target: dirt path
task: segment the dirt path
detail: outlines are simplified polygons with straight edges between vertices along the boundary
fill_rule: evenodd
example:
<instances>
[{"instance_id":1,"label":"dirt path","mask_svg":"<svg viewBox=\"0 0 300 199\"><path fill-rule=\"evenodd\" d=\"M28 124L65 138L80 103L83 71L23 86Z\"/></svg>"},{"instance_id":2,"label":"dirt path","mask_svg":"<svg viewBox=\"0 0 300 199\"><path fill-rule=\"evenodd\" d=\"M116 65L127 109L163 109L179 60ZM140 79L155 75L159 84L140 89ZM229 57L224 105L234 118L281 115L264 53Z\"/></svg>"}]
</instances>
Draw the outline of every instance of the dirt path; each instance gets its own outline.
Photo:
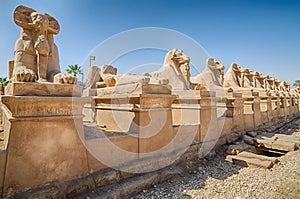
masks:
<instances>
[{"instance_id":1,"label":"dirt path","mask_svg":"<svg viewBox=\"0 0 300 199\"><path fill-rule=\"evenodd\" d=\"M209 161L204 159L198 160L191 162L187 162L184 166L191 169L188 171L183 173L165 182L151 186L151 188L143 190L134 196L128 197L134 199L157 198L161 199L166 198L179 198L183 199L196 198L238 198L236 199L245 198L273 198L300 198L300 152L299 150L287 153L286 155L279 157L280 162L274 165L273 169L267 169L243 167L225 161L225 157L226 145L217 150L218 156ZM288 126L280 131L291 131L300 137L300 119L292 124L286 125Z\"/></svg>"}]
</instances>

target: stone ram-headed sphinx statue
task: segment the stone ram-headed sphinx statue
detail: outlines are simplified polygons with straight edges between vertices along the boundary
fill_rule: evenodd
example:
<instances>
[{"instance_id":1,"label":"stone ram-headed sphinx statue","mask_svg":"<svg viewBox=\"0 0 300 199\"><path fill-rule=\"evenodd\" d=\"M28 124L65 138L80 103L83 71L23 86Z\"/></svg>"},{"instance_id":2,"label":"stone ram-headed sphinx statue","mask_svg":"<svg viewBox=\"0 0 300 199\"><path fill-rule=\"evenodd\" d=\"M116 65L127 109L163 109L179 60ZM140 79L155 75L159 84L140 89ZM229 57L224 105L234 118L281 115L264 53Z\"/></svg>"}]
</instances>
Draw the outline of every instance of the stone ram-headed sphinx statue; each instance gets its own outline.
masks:
<instances>
[{"instance_id":1,"label":"stone ram-headed sphinx statue","mask_svg":"<svg viewBox=\"0 0 300 199\"><path fill-rule=\"evenodd\" d=\"M243 70L241 66L236 63L232 63L230 67L224 77L224 87L230 87L234 89L241 88L243 87L243 78L242 74Z\"/></svg>"},{"instance_id":2,"label":"stone ram-headed sphinx statue","mask_svg":"<svg viewBox=\"0 0 300 199\"><path fill-rule=\"evenodd\" d=\"M13 17L16 24L22 28L21 31L20 38L16 41L14 53L15 59L14 67L11 82L33 82L37 81L41 83L44 82L67 83L74 84L76 80L76 77L67 74L61 73L60 69L59 60L58 49L54 42L54 35L59 33L60 27L57 20L48 14L38 12L33 9L20 5L14 11Z\"/></svg>"},{"instance_id":3,"label":"stone ram-headed sphinx statue","mask_svg":"<svg viewBox=\"0 0 300 199\"><path fill-rule=\"evenodd\" d=\"M166 84L171 86L173 90L185 90L190 89L190 59L182 50L176 49L172 49L172 50L168 52L165 56L163 66L158 70L154 72L149 74L150 79L150 83L165 84Z\"/></svg>"},{"instance_id":4,"label":"stone ram-headed sphinx statue","mask_svg":"<svg viewBox=\"0 0 300 199\"><path fill-rule=\"evenodd\" d=\"M191 78L191 82L195 85L194 89L197 90L210 90L219 89L223 86L224 78L224 71L225 67L218 61L213 58L208 58L206 62L206 66L204 70L199 74L196 76Z\"/></svg>"}]
</instances>

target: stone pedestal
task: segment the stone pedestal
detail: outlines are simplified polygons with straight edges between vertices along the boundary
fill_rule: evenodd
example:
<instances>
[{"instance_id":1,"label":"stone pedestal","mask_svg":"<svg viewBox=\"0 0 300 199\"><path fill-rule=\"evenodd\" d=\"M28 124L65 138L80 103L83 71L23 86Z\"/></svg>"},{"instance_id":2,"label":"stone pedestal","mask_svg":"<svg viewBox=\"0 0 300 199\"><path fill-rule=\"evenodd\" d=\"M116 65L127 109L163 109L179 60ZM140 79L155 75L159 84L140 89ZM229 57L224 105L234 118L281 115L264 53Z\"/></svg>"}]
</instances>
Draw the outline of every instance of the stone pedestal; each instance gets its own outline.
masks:
<instances>
[{"instance_id":1,"label":"stone pedestal","mask_svg":"<svg viewBox=\"0 0 300 199\"><path fill-rule=\"evenodd\" d=\"M175 99L175 96L171 94L171 90L165 86L159 85L153 85L143 85L141 88L141 93L129 96L119 95L115 95L104 97L99 96L95 97L97 114L97 124L107 132L112 132L132 134L138 135L138 148L139 158L157 155L174 151L174 146L172 142L174 136L172 116L172 104Z\"/></svg>"},{"instance_id":2,"label":"stone pedestal","mask_svg":"<svg viewBox=\"0 0 300 199\"><path fill-rule=\"evenodd\" d=\"M275 101L275 108L276 106L274 113L274 114L276 117L277 118L281 117L281 108L282 104L281 106L281 101L280 97L276 97L275 99L276 103Z\"/></svg>"},{"instance_id":3,"label":"stone pedestal","mask_svg":"<svg viewBox=\"0 0 300 199\"><path fill-rule=\"evenodd\" d=\"M135 120L138 127L139 141L139 154L140 158L149 156L166 154L175 150L174 147L174 143L172 143L174 136L172 118L172 111L171 109L172 103L175 97L171 95L159 94L140 94L140 107L137 111L135 116L136 118Z\"/></svg>"},{"instance_id":4,"label":"stone pedestal","mask_svg":"<svg viewBox=\"0 0 300 199\"><path fill-rule=\"evenodd\" d=\"M271 109L271 100L267 97L262 97L260 101L260 105L261 119L261 123L267 123L269 121L269 117Z\"/></svg>"},{"instance_id":5,"label":"stone pedestal","mask_svg":"<svg viewBox=\"0 0 300 199\"><path fill-rule=\"evenodd\" d=\"M291 95L289 98L289 115L293 115L295 113L294 104L294 99Z\"/></svg>"},{"instance_id":6,"label":"stone pedestal","mask_svg":"<svg viewBox=\"0 0 300 199\"><path fill-rule=\"evenodd\" d=\"M262 124L261 112L260 105L260 99L259 97L255 97L253 100L253 104L254 120L254 127L258 127L261 123Z\"/></svg>"},{"instance_id":7,"label":"stone pedestal","mask_svg":"<svg viewBox=\"0 0 300 199\"><path fill-rule=\"evenodd\" d=\"M198 142L208 142L210 141L219 139L220 136L222 131L223 126L219 126L217 119L217 108L216 103L217 105L217 100L215 96L215 92L207 92L203 91L200 93L201 97L199 101L200 107L200 126Z\"/></svg>"},{"instance_id":8,"label":"stone pedestal","mask_svg":"<svg viewBox=\"0 0 300 199\"><path fill-rule=\"evenodd\" d=\"M296 97L297 110L298 111L300 111L300 97L298 97L297 99Z\"/></svg>"},{"instance_id":9,"label":"stone pedestal","mask_svg":"<svg viewBox=\"0 0 300 199\"><path fill-rule=\"evenodd\" d=\"M43 83L39 83L33 82L34 83L24 82L17 82L15 83L10 83L6 86L5 90L5 94L11 96L50 96L71 97L81 97L82 89L80 85L66 84Z\"/></svg>"},{"instance_id":10,"label":"stone pedestal","mask_svg":"<svg viewBox=\"0 0 300 199\"><path fill-rule=\"evenodd\" d=\"M60 97L17 96L5 96L1 98L5 115L6 121L9 125L4 138L8 140L7 151L7 159L4 180L4 187L3 191L4 195L25 191L29 188L39 187L51 183L59 183L82 177L88 175L88 167L87 163L86 150L81 140L83 135L82 114L82 109L84 102L82 98Z\"/></svg>"},{"instance_id":11,"label":"stone pedestal","mask_svg":"<svg viewBox=\"0 0 300 199\"><path fill-rule=\"evenodd\" d=\"M226 117L228 117L232 118L232 124L231 131L237 131L242 130L245 128L244 111L244 103L245 99L241 98L241 96L233 98L229 97L227 99L227 104L226 102L227 108Z\"/></svg>"},{"instance_id":12,"label":"stone pedestal","mask_svg":"<svg viewBox=\"0 0 300 199\"><path fill-rule=\"evenodd\" d=\"M272 97L267 97L266 102L267 100L267 114L268 122L271 122L272 121L274 117L273 112L273 101Z\"/></svg>"},{"instance_id":13,"label":"stone pedestal","mask_svg":"<svg viewBox=\"0 0 300 199\"><path fill-rule=\"evenodd\" d=\"M89 103L85 104L83 108L83 116L84 116L83 120L84 122L95 123L96 119L96 114L95 103L94 99L90 98L88 99L90 99Z\"/></svg>"},{"instance_id":14,"label":"stone pedestal","mask_svg":"<svg viewBox=\"0 0 300 199\"><path fill-rule=\"evenodd\" d=\"M285 97L280 97L280 117L285 117L286 115L287 109L286 111L287 106L287 102Z\"/></svg>"},{"instance_id":15,"label":"stone pedestal","mask_svg":"<svg viewBox=\"0 0 300 199\"><path fill-rule=\"evenodd\" d=\"M172 107L173 122L174 126L193 125L199 125L200 123L200 110L199 99L201 98L199 90L179 90L171 92L173 93L171 94L176 95L176 100L174 100Z\"/></svg>"},{"instance_id":16,"label":"stone pedestal","mask_svg":"<svg viewBox=\"0 0 300 199\"><path fill-rule=\"evenodd\" d=\"M297 99L298 100L296 97L293 97L292 100L292 105L293 109L292 107L293 114L296 114L298 111Z\"/></svg>"},{"instance_id":17,"label":"stone pedestal","mask_svg":"<svg viewBox=\"0 0 300 199\"><path fill-rule=\"evenodd\" d=\"M277 98L271 97L270 96L271 100L271 113L269 115L269 119L270 121L275 119L277 116Z\"/></svg>"},{"instance_id":18,"label":"stone pedestal","mask_svg":"<svg viewBox=\"0 0 300 199\"><path fill-rule=\"evenodd\" d=\"M244 120L245 128L250 129L254 128L255 127L254 116L253 104L254 98L252 97L250 98L246 98L244 102Z\"/></svg>"},{"instance_id":19,"label":"stone pedestal","mask_svg":"<svg viewBox=\"0 0 300 199\"><path fill-rule=\"evenodd\" d=\"M286 96L285 98L284 96L284 113L285 117L288 117L290 113L290 108L291 104L290 101L290 97Z\"/></svg>"}]
</instances>

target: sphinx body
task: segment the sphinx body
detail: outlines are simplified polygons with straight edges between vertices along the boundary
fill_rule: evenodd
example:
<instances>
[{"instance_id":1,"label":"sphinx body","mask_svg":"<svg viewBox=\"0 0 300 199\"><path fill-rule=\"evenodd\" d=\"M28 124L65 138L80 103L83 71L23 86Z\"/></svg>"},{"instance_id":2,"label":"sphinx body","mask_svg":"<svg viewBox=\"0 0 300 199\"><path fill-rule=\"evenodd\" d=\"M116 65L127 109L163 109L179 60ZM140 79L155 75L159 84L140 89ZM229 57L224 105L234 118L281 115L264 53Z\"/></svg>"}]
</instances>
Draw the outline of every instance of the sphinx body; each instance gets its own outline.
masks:
<instances>
[{"instance_id":1,"label":"sphinx body","mask_svg":"<svg viewBox=\"0 0 300 199\"><path fill-rule=\"evenodd\" d=\"M208 58L206 62L206 66L204 70L199 74L196 76L191 78L191 83L195 85L194 89L199 90L214 90L223 89L222 86L223 86L224 78L224 71L225 67L219 62L216 60L212 58Z\"/></svg>"},{"instance_id":2,"label":"sphinx body","mask_svg":"<svg viewBox=\"0 0 300 199\"><path fill-rule=\"evenodd\" d=\"M174 49L173 49L166 54L163 65L159 70L149 74L150 79L150 83L159 84L163 84L171 86L173 90L186 90L190 89L190 65L189 67L190 62L190 58L185 54L184 54L182 50Z\"/></svg>"},{"instance_id":3,"label":"sphinx body","mask_svg":"<svg viewBox=\"0 0 300 199\"><path fill-rule=\"evenodd\" d=\"M142 75L130 74L116 74L116 69L114 74L110 74L110 79L114 79L115 83L110 85L99 86L103 78L103 74L101 75L102 68L92 67L89 73L88 87L93 88L99 88L98 94L104 95L119 94L132 94L140 92L141 86L147 84L158 84L166 86L173 90L186 90L190 89L190 68L189 64L191 59L181 50L173 49L166 53L162 67L156 71L150 73L146 73Z\"/></svg>"},{"instance_id":4,"label":"sphinx body","mask_svg":"<svg viewBox=\"0 0 300 199\"><path fill-rule=\"evenodd\" d=\"M230 87L234 89L241 88L243 84L242 81L242 67L235 63L232 63L230 67L224 77L224 87Z\"/></svg>"}]
</instances>

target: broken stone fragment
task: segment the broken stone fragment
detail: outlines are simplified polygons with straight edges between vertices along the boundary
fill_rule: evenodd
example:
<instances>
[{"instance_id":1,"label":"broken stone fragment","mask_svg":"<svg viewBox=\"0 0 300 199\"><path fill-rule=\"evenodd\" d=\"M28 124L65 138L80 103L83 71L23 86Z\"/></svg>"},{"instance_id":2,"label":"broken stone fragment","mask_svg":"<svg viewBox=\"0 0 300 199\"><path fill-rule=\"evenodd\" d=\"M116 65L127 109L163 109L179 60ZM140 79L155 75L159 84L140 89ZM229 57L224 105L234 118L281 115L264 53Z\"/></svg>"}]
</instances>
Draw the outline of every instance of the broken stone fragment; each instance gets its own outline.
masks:
<instances>
[{"instance_id":1,"label":"broken stone fragment","mask_svg":"<svg viewBox=\"0 0 300 199\"><path fill-rule=\"evenodd\" d=\"M235 132L231 133L226 136L227 142L229 144L239 139L240 135L238 132Z\"/></svg>"},{"instance_id":2,"label":"broken stone fragment","mask_svg":"<svg viewBox=\"0 0 300 199\"><path fill-rule=\"evenodd\" d=\"M209 160L215 157L216 155L216 151L214 150L212 150L204 157Z\"/></svg>"},{"instance_id":3,"label":"broken stone fragment","mask_svg":"<svg viewBox=\"0 0 300 199\"><path fill-rule=\"evenodd\" d=\"M267 160L263 160L256 158L250 158L241 156L237 155L239 156L232 157L232 162L239 165L247 167L258 167L268 169L272 168L274 164L272 161Z\"/></svg>"},{"instance_id":4,"label":"broken stone fragment","mask_svg":"<svg viewBox=\"0 0 300 199\"><path fill-rule=\"evenodd\" d=\"M251 131L247 132L248 135L252 137L256 137L257 135L257 133L253 131Z\"/></svg>"},{"instance_id":5,"label":"broken stone fragment","mask_svg":"<svg viewBox=\"0 0 300 199\"><path fill-rule=\"evenodd\" d=\"M237 142L237 143L230 145L226 151L226 154L231 155L236 155L244 151L255 152L256 152L256 150L254 146L247 144L244 142Z\"/></svg>"},{"instance_id":6,"label":"broken stone fragment","mask_svg":"<svg viewBox=\"0 0 300 199\"><path fill-rule=\"evenodd\" d=\"M253 145L254 145L254 138L247 135L244 135L243 137L243 141L248 144Z\"/></svg>"}]
</instances>

